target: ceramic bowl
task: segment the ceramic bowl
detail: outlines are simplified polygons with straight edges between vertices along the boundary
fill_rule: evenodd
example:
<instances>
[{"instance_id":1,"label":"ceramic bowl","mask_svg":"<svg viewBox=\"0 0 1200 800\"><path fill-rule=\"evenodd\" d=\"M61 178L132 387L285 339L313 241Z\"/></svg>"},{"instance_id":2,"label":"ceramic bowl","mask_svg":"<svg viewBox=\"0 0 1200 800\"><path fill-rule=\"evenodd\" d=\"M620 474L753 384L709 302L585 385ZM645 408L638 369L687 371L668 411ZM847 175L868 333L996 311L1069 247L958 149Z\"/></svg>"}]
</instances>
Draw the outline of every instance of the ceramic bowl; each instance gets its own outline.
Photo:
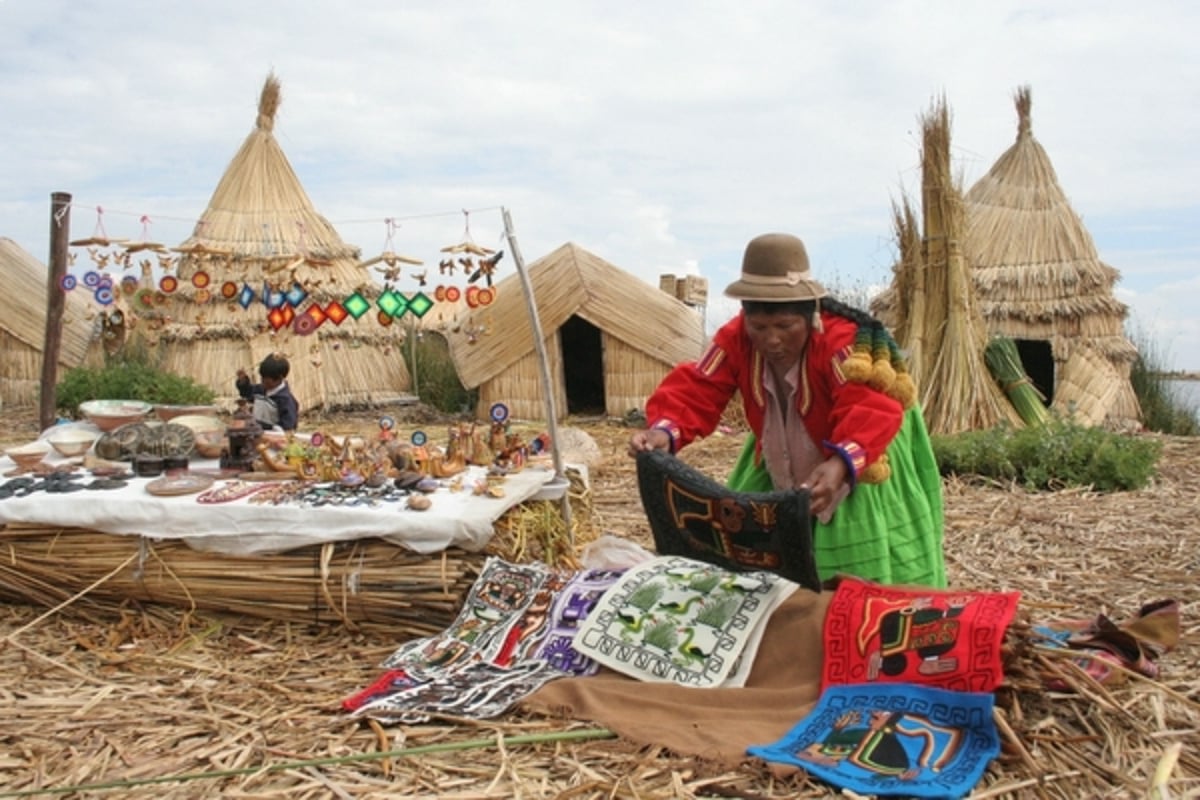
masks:
<instances>
[{"instance_id":1,"label":"ceramic bowl","mask_svg":"<svg viewBox=\"0 0 1200 800\"><path fill-rule=\"evenodd\" d=\"M64 428L58 431L53 431L44 438L60 455L69 458L81 456L90 450L98 437L93 431L77 428Z\"/></svg>"},{"instance_id":2,"label":"ceramic bowl","mask_svg":"<svg viewBox=\"0 0 1200 800\"><path fill-rule=\"evenodd\" d=\"M218 458L226 442L225 432L227 427L218 417L201 414L176 416L171 423L185 426L192 430L195 435L194 449L202 458Z\"/></svg>"},{"instance_id":3,"label":"ceramic bowl","mask_svg":"<svg viewBox=\"0 0 1200 800\"><path fill-rule=\"evenodd\" d=\"M140 401L130 400L105 400L86 401L80 404L79 411L91 422L104 432L109 432L127 424L144 421L152 409L151 404Z\"/></svg>"},{"instance_id":4,"label":"ceramic bowl","mask_svg":"<svg viewBox=\"0 0 1200 800\"><path fill-rule=\"evenodd\" d=\"M30 469L43 460L52 450L51 445L44 441L39 441L8 448L4 453L21 469Z\"/></svg>"},{"instance_id":5,"label":"ceramic bowl","mask_svg":"<svg viewBox=\"0 0 1200 800\"><path fill-rule=\"evenodd\" d=\"M160 404L153 407L154 412L160 421L164 422L173 421L182 416L203 416L216 417L219 408L214 405L182 405Z\"/></svg>"}]
</instances>

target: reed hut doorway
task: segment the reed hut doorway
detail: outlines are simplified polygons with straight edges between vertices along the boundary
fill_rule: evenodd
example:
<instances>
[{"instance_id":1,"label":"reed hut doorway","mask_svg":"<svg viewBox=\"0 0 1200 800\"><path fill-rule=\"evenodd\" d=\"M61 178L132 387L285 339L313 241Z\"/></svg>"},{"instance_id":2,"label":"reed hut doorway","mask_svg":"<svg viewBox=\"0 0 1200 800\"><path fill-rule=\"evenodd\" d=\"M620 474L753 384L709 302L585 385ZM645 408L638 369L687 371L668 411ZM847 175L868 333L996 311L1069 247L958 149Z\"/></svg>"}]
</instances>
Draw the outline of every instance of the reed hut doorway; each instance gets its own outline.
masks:
<instances>
[{"instance_id":1,"label":"reed hut doorway","mask_svg":"<svg viewBox=\"0 0 1200 800\"><path fill-rule=\"evenodd\" d=\"M1049 406L1054 398L1054 362L1051 344L1048 340L1014 339L1022 366L1031 382L1044 398L1044 404Z\"/></svg>"},{"instance_id":2,"label":"reed hut doorway","mask_svg":"<svg viewBox=\"0 0 1200 800\"><path fill-rule=\"evenodd\" d=\"M593 415L605 413L606 403L604 384L604 366L602 336L601 330L579 316L573 315L561 327L559 332L568 415Z\"/></svg>"}]
</instances>

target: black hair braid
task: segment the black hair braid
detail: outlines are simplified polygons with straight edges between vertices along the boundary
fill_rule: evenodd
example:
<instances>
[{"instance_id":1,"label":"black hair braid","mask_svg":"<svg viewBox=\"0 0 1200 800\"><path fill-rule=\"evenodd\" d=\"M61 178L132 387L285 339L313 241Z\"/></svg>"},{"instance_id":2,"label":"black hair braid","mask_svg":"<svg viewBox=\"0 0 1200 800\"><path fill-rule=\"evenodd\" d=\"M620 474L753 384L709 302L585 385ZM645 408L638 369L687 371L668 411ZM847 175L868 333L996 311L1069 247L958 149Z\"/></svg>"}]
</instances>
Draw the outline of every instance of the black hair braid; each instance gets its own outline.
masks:
<instances>
[{"instance_id":1,"label":"black hair braid","mask_svg":"<svg viewBox=\"0 0 1200 800\"><path fill-rule=\"evenodd\" d=\"M820 300L821 309L855 322L860 326L875 327L883 324L866 312L845 303L830 296L826 296Z\"/></svg>"}]
</instances>

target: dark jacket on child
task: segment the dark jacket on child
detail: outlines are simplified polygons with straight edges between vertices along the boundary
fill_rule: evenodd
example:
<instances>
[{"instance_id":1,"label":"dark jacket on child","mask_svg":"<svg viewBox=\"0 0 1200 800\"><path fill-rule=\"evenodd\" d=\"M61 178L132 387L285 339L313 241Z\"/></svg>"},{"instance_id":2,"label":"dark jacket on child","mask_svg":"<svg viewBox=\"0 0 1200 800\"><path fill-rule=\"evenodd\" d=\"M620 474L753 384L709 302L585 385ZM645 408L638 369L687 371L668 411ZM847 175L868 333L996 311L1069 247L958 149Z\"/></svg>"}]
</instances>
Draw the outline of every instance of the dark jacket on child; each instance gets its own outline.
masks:
<instances>
[{"instance_id":1,"label":"dark jacket on child","mask_svg":"<svg viewBox=\"0 0 1200 800\"><path fill-rule=\"evenodd\" d=\"M239 378L235 383L240 396L253 404L253 413L256 420L264 429L280 428L285 431L293 431L298 427L299 405L287 382L283 382L269 393L261 383L251 383L249 378Z\"/></svg>"}]
</instances>

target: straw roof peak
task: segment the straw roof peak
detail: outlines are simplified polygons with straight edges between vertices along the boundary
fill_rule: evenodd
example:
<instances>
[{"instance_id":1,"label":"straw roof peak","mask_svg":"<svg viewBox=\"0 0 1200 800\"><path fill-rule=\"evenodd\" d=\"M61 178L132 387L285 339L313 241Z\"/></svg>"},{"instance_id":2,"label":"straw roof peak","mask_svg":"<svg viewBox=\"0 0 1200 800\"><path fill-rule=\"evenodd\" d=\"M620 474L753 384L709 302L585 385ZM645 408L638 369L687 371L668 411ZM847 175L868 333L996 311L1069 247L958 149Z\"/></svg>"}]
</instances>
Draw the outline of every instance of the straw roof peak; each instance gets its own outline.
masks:
<instances>
[{"instance_id":1,"label":"straw roof peak","mask_svg":"<svg viewBox=\"0 0 1200 800\"><path fill-rule=\"evenodd\" d=\"M272 70L266 78L260 97L256 122L256 129L269 133L273 131L275 116L281 102L281 82Z\"/></svg>"},{"instance_id":2,"label":"straw roof peak","mask_svg":"<svg viewBox=\"0 0 1200 800\"><path fill-rule=\"evenodd\" d=\"M1028 137L1032 135L1031 109L1031 88L1028 84L1018 88L1015 94L1014 98L1018 114L1018 138L1024 137Z\"/></svg>"}]
</instances>

